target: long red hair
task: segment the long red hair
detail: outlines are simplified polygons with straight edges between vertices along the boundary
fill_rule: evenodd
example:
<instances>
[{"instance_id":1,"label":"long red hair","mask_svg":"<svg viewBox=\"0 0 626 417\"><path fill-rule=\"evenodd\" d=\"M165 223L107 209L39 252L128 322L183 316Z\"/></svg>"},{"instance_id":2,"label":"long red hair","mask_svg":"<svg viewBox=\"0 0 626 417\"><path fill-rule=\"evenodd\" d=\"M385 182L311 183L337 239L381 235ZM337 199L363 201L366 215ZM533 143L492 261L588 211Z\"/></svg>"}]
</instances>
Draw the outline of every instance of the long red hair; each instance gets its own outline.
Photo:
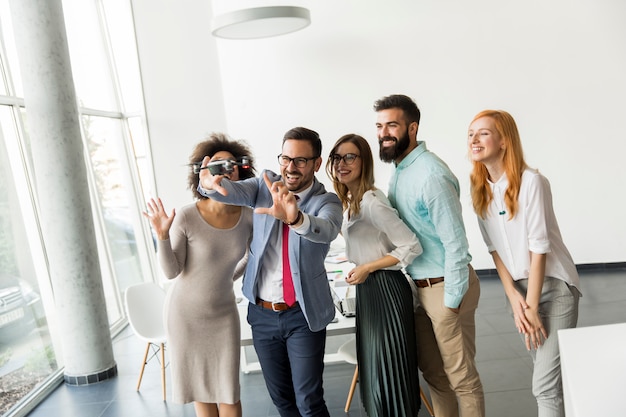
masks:
<instances>
[{"instance_id":1,"label":"long red hair","mask_svg":"<svg viewBox=\"0 0 626 417\"><path fill-rule=\"evenodd\" d=\"M514 119L508 112L500 110L483 110L475 116L472 122L484 117L489 117L494 121L495 127L504 142L503 166L509 183L504 197L510 220L515 216L518 210L518 198L521 185L521 177L527 165L524 159L520 136ZM488 207L493 197L488 181L488 172L486 166L480 162L472 161L473 167L470 177L471 194L474 211L482 218L486 217Z\"/></svg>"}]
</instances>

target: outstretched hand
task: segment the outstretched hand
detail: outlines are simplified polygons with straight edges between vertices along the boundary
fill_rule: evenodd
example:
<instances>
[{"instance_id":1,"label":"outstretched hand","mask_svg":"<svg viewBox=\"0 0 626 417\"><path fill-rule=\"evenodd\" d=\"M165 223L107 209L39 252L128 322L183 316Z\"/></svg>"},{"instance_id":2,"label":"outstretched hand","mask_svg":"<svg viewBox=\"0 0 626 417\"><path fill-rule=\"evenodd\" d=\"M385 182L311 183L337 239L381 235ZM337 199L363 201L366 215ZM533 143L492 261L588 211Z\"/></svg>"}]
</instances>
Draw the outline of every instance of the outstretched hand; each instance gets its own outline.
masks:
<instances>
[{"instance_id":1,"label":"outstretched hand","mask_svg":"<svg viewBox=\"0 0 626 417\"><path fill-rule=\"evenodd\" d=\"M288 190L286 185L281 181L271 182L266 172L263 173L263 178L272 196L273 204L270 208L260 207L255 209L255 213L262 214L268 214L286 223L291 223L297 219L299 210L296 198L294 194Z\"/></svg>"},{"instance_id":2,"label":"outstretched hand","mask_svg":"<svg viewBox=\"0 0 626 417\"><path fill-rule=\"evenodd\" d=\"M209 169L205 168L211 160L209 156L205 156L203 159L199 176L200 185L203 189L208 190L213 190L224 196L228 195L227 190L221 186L221 182L224 177L223 175L212 175Z\"/></svg>"},{"instance_id":3,"label":"outstretched hand","mask_svg":"<svg viewBox=\"0 0 626 417\"><path fill-rule=\"evenodd\" d=\"M175 216L175 211L173 208L170 215L166 214L162 201L158 197L156 201L152 198L147 203L148 210L141 213L149 220L149 221L159 240L165 240L169 239L169 231Z\"/></svg>"}]
</instances>

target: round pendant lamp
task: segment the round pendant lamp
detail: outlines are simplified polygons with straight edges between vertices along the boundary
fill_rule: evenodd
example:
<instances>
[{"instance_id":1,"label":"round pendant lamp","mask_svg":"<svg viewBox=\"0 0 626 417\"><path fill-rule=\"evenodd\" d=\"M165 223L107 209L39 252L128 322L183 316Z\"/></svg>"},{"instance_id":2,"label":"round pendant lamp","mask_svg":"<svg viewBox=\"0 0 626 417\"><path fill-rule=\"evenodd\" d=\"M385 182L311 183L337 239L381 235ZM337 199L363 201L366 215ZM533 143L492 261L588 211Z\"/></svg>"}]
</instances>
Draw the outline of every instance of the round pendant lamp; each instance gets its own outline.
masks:
<instances>
[{"instance_id":1,"label":"round pendant lamp","mask_svg":"<svg viewBox=\"0 0 626 417\"><path fill-rule=\"evenodd\" d=\"M302 7L290 6L270 6L264 7L249 8L231 11L214 17L212 24L212 34L217 37L227 39L254 39L263 38L281 35L297 31L306 27L310 24L310 13L308 9Z\"/></svg>"}]
</instances>

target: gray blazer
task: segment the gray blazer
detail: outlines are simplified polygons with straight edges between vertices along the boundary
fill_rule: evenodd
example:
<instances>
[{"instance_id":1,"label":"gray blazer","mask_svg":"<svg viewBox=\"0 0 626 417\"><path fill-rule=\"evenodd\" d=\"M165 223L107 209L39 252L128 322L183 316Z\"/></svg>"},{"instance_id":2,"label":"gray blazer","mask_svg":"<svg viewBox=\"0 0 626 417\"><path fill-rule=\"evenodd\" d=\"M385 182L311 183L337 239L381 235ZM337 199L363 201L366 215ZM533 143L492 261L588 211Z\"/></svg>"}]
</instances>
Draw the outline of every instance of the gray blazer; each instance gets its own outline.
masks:
<instances>
[{"instance_id":1,"label":"gray blazer","mask_svg":"<svg viewBox=\"0 0 626 417\"><path fill-rule=\"evenodd\" d=\"M319 331L325 328L336 315L324 263L330 244L337 236L340 230L342 221L342 204L334 193L327 192L322 184L315 178L312 190L299 204L301 211L307 214L310 220L310 227L307 233L300 235L291 230L289 238L289 256L296 295L311 331ZM243 294L250 302L255 303L257 295L257 283L264 253L269 244L270 237L274 229L282 226L282 222L269 215L255 213L253 217L253 235L248 262L243 281ZM254 207L271 207L273 203L271 194L265 183L262 174L258 177L235 182L224 179L221 184L229 193L225 196L199 188L200 193L218 201L235 205ZM281 176L271 171L267 171L269 179L273 182L281 180Z\"/></svg>"}]
</instances>

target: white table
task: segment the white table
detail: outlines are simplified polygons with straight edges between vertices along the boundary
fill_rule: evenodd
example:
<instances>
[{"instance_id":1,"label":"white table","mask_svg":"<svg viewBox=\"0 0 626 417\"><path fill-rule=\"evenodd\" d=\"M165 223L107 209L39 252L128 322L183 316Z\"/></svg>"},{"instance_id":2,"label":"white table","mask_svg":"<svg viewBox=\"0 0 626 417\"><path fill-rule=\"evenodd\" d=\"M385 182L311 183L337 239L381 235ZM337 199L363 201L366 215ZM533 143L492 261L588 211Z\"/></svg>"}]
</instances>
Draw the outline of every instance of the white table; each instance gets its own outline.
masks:
<instances>
[{"instance_id":1,"label":"white table","mask_svg":"<svg viewBox=\"0 0 626 417\"><path fill-rule=\"evenodd\" d=\"M252 346L252 333L251 328L247 321L247 313L248 303L245 299L238 305L241 330L241 370L245 373L262 370L258 362L248 362L246 357L245 346ZM337 322L331 323L327 326L327 337L355 333L355 317L345 317L336 311L336 317ZM327 353L324 358L325 364L341 362L345 360L336 353Z\"/></svg>"},{"instance_id":2,"label":"white table","mask_svg":"<svg viewBox=\"0 0 626 417\"><path fill-rule=\"evenodd\" d=\"M564 393L565 412L567 417L612 416L625 416L624 405L624 397L626 393L626 323L616 324L559 330L558 334Z\"/></svg>"}]
</instances>

